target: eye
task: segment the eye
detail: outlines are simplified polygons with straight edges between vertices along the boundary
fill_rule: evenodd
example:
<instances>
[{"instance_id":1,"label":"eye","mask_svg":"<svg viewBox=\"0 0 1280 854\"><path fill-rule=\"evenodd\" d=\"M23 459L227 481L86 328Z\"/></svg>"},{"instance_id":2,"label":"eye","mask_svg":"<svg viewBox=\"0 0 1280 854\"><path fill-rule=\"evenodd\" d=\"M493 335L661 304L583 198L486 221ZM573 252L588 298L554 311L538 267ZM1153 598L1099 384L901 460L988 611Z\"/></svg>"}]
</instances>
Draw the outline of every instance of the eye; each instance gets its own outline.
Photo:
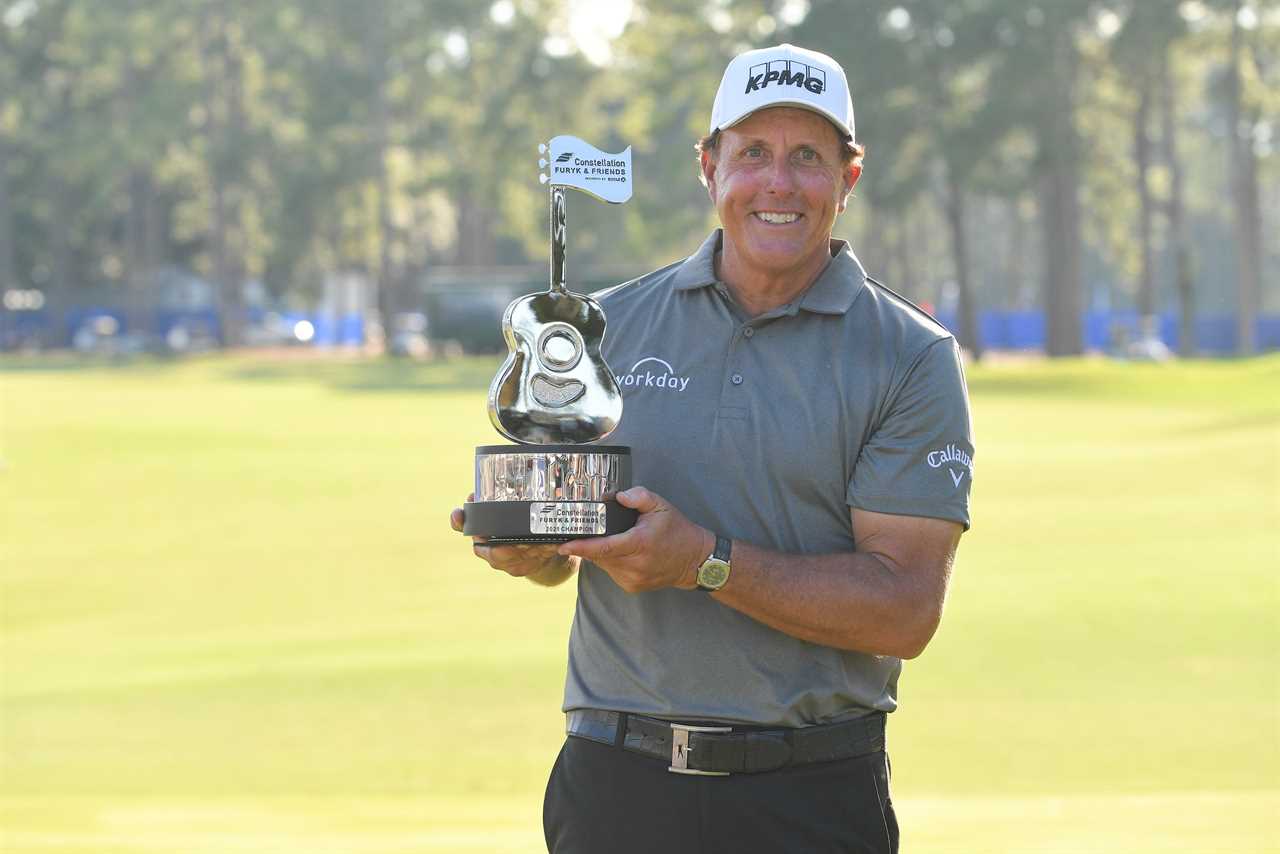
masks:
<instances>
[{"instance_id":1,"label":"eye","mask_svg":"<svg viewBox=\"0 0 1280 854\"><path fill-rule=\"evenodd\" d=\"M764 156L763 148L759 146L751 146L744 150L743 156L749 159L757 159Z\"/></svg>"},{"instance_id":2,"label":"eye","mask_svg":"<svg viewBox=\"0 0 1280 854\"><path fill-rule=\"evenodd\" d=\"M798 151L797 156L801 161L808 163L818 162L819 156L815 150L809 148L805 148Z\"/></svg>"}]
</instances>

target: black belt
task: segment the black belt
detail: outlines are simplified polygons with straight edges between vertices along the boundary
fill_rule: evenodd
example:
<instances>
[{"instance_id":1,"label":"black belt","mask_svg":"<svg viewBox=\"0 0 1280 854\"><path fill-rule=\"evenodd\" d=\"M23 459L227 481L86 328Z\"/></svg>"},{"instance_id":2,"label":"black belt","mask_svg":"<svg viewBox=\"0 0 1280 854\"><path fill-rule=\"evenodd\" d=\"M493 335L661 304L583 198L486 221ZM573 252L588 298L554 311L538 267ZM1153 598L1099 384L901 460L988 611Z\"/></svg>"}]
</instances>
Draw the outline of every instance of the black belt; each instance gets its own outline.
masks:
<instances>
[{"instance_id":1,"label":"black belt","mask_svg":"<svg viewBox=\"0 0 1280 854\"><path fill-rule=\"evenodd\" d=\"M668 770L678 773L722 776L732 773L753 773L774 770L785 766L846 759L879 752L885 749L885 713L879 712L845 722L792 729L762 729L757 727L693 726L635 714L580 708L567 713L567 733L669 762Z\"/></svg>"}]
</instances>

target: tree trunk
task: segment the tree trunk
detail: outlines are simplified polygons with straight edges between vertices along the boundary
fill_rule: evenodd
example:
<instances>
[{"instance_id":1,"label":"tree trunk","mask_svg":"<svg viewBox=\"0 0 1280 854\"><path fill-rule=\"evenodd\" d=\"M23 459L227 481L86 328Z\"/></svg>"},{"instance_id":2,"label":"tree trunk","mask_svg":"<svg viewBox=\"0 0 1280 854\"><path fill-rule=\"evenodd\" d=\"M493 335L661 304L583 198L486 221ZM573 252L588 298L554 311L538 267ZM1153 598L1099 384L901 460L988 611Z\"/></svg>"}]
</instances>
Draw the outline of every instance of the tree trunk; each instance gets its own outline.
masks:
<instances>
[{"instance_id":1,"label":"tree trunk","mask_svg":"<svg viewBox=\"0 0 1280 854\"><path fill-rule=\"evenodd\" d=\"M1161 55L1159 67L1161 78L1161 133L1163 156L1170 174L1170 192L1167 210L1169 238L1173 245L1175 262L1175 283L1179 309L1178 353L1185 357L1194 355L1196 351L1195 330L1195 310L1189 239L1186 232L1183 192L1183 173L1177 145L1176 130L1177 126L1173 76L1169 60L1169 49L1167 45Z\"/></svg>"},{"instance_id":2,"label":"tree trunk","mask_svg":"<svg viewBox=\"0 0 1280 854\"><path fill-rule=\"evenodd\" d=\"M384 343L384 352L390 353L390 339L394 332L393 324L398 302L391 266L391 247L392 227L390 209L390 186L386 162L389 132L389 113L386 64L388 59L387 38L389 9L385 0L379 0L370 10L368 58L373 86L374 113L371 131L372 137L371 144L377 188L378 228L377 307Z\"/></svg>"},{"instance_id":3,"label":"tree trunk","mask_svg":"<svg viewBox=\"0 0 1280 854\"><path fill-rule=\"evenodd\" d=\"M1010 236L1006 266L1009 284L1005 307L1010 309L1021 310L1026 308L1026 288L1027 224L1022 212L1022 198L1015 196L1008 199L1008 215L1010 219Z\"/></svg>"},{"instance_id":4,"label":"tree trunk","mask_svg":"<svg viewBox=\"0 0 1280 854\"><path fill-rule=\"evenodd\" d=\"M225 90L227 123L226 127L227 141L224 167L227 171L228 183L226 187L227 264L226 313L226 343L232 347L241 346L244 337L245 311L243 295L247 271L248 242L243 217L243 158L248 148L244 102L244 63L241 46L232 44L229 22L234 18L229 0L223 0L222 7L224 61L226 69Z\"/></svg>"},{"instance_id":5,"label":"tree trunk","mask_svg":"<svg viewBox=\"0 0 1280 854\"><path fill-rule=\"evenodd\" d=\"M241 340L242 322L240 267L233 257L230 234L236 211L231 175L232 159L240 153L234 146L240 137L233 135L243 121L239 89L240 84L238 64L232 61L228 30L228 10L225 2L206 7L205 30L207 36L204 53L207 161L209 170L211 211L210 246L212 272L224 349L238 346Z\"/></svg>"},{"instance_id":6,"label":"tree trunk","mask_svg":"<svg viewBox=\"0 0 1280 854\"><path fill-rule=\"evenodd\" d=\"M456 263L461 266L491 266L494 262L495 256L492 235L492 217L483 205L477 203L470 188L464 187L459 190L455 200L457 205L458 238L456 257Z\"/></svg>"},{"instance_id":7,"label":"tree trunk","mask_svg":"<svg viewBox=\"0 0 1280 854\"><path fill-rule=\"evenodd\" d=\"M164 219L164 210L153 176L148 172L148 185L145 206L144 228L142 238L142 255L144 268L154 274L161 266L164 253L164 239L170 232Z\"/></svg>"},{"instance_id":8,"label":"tree trunk","mask_svg":"<svg viewBox=\"0 0 1280 854\"><path fill-rule=\"evenodd\" d=\"M1042 172L1040 183L1040 218L1044 236L1045 284L1047 291L1045 298L1047 334L1046 351L1052 357L1076 355L1083 353L1082 311L1084 306L1080 264L1080 235L1078 146L1074 110L1074 84L1077 62L1074 34L1068 26L1054 34L1050 72L1053 89L1048 109L1039 129L1038 147Z\"/></svg>"},{"instance_id":9,"label":"tree trunk","mask_svg":"<svg viewBox=\"0 0 1280 854\"><path fill-rule=\"evenodd\" d=\"M1151 102L1151 86L1149 78L1144 73L1139 80L1139 98L1134 117L1134 147L1136 188L1139 201L1139 218L1138 229L1140 253L1140 267L1137 300L1138 313L1144 320L1144 327L1155 310L1154 278L1152 242L1152 197L1149 179L1151 164L1151 142L1148 130Z\"/></svg>"},{"instance_id":10,"label":"tree trunk","mask_svg":"<svg viewBox=\"0 0 1280 854\"><path fill-rule=\"evenodd\" d=\"M891 281L893 260L883 232L883 223L874 217L867 216L856 223L855 252L873 278L884 280L893 287L907 293L900 282Z\"/></svg>"},{"instance_id":11,"label":"tree trunk","mask_svg":"<svg viewBox=\"0 0 1280 854\"><path fill-rule=\"evenodd\" d=\"M8 158L9 150L7 141L0 137L0 293L17 286L16 267L14 257L13 224L13 213L8 184Z\"/></svg>"},{"instance_id":12,"label":"tree trunk","mask_svg":"<svg viewBox=\"0 0 1280 854\"><path fill-rule=\"evenodd\" d=\"M130 169L127 177L128 185L129 207L125 224L126 326L133 333L144 333L151 331L147 316L147 308L155 295L148 292L152 273L147 245L148 220L151 206L151 176L143 166Z\"/></svg>"},{"instance_id":13,"label":"tree trunk","mask_svg":"<svg viewBox=\"0 0 1280 854\"><path fill-rule=\"evenodd\" d=\"M894 240L895 256L899 271L900 280L891 286L917 303L926 302L923 295L919 292L912 256L911 240L907 230L906 218L901 211L895 215Z\"/></svg>"},{"instance_id":14,"label":"tree trunk","mask_svg":"<svg viewBox=\"0 0 1280 854\"><path fill-rule=\"evenodd\" d=\"M1237 0L1233 7L1227 85L1228 150L1237 268L1237 350L1241 355L1253 354L1257 348L1254 334L1259 291L1260 256L1260 227L1256 187L1256 167L1252 143L1252 121L1245 118L1241 110L1241 75L1240 71L1243 35L1238 16L1244 0Z\"/></svg>"},{"instance_id":15,"label":"tree trunk","mask_svg":"<svg viewBox=\"0 0 1280 854\"><path fill-rule=\"evenodd\" d=\"M947 192L945 208L950 234L954 273L958 287L959 341L962 347L970 352L974 359L980 359L982 352L977 325L977 315L970 277L970 268L966 235L966 202L964 192L950 165L944 164L946 169L946 184Z\"/></svg>"},{"instance_id":16,"label":"tree trunk","mask_svg":"<svg viewBox=\"0 0 1280 854\"><path fill-rule=\"evenodd\" d=\"M1262 291L1262 220L1258 174L1258 158L1252 142L1252 133L1260 119L1259 113L1255 112L1245 118L1249 134L1242 142L1241 157L1242 162L1239 213L1241 221L1242 254L1246 262L1243 268L1247 283L1245 292L1242 328L1248 330L1249 353L1257 352L1256 330Z\"/></svg>"},{"instance_id":17,"label":"tree trunk","mask_svg":"<svg viewBox=\"0 0 1280 854\"><path fill-rule=\"evenodd\" d=\"M150 175L143 160L131 161L125 175L125 189L129 202L124 221L123 257L124 265L124 302L125 326L131 335L144 337L153 332L147 316L148 299L147 288L149 273L145 257L146 223L150 190ZM128 59L124 69L124 77L116 120L128 126L138 115L139 69Z\"/></svg>"},{"instance_id":18,"label":"tree trunk","mask_svg":"<svg viewBox=\"0 0 1280 854\"><path fill-rule=\"evenodd\" d=\"M205 126L206 162L210 184L210 231L208 237L212 283L215 293L223 346L228 346L228 307L226 303L227 280L226 217L223 170L220 165L224 156L221 128L220 92L221 78L219 63L220 44L226 35L220 31L219 18L211 6L205 6L202 28L206 38L202 54L205 91Z\"/></svg>"},{"instance_id":19,"label":"tree trunk","mask_svg":"<svg viewBox=\"0 0 1280 854\"><path fill-rule=\"evenodd\" d=\"M57 346L63 344L63 336L75 330L63 329L67 310L73 299L71 222L73 206L70 197L70 189L61 177L56 177L51 188L53 205L53 213L51 245L52 264L46 303L49 314L51 344Z\"/></svg>"}]
</instances>

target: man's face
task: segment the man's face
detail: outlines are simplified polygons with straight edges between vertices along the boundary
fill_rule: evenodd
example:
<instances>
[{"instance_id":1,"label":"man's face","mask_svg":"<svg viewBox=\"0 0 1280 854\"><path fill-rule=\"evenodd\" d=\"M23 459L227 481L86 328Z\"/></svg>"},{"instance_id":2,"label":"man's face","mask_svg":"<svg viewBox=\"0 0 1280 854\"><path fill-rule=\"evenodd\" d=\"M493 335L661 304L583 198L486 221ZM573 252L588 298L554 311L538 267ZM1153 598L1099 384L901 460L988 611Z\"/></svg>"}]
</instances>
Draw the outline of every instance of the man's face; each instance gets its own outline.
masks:
<instances>
[{"instance_id":1,"label":"man's face","mask_svg":"<svg viewBox=\"0 0 1280 854\"><path fill-rule=\"evenodd\" d=\"M722 132L716 153L702 155L702 169L724 230L725 248L752 271L774 275L827 263L831 229L860 173L860 166L844 165L841 155L843 142L834 126L826 119L808 109L777 107L758 111L740 123Z\"/></svg>"}]
</instances>

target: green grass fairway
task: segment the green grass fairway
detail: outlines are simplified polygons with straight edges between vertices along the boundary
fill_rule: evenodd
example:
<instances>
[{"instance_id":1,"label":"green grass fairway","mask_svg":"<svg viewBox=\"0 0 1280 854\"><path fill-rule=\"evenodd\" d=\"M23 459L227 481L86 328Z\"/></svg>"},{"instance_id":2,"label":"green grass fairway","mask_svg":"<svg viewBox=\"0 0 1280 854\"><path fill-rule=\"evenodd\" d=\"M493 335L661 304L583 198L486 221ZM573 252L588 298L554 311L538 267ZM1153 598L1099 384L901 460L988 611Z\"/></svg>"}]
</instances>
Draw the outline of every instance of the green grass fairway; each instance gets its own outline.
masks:
<instances>
[{"instance_id":1,"label":"green grass fairway","mask_svg":"<svg viewBox=\"0 0 1280 854\"><path fill-rule=\"evenodd\" d=\"M495 441L484 411L484 389L497 363L478 359L424 366L215 358L118 366L7 359L0 362L0 631L0 849L7 854L381 854L542 851L539 804L563 726L559 706L574 588L542 590L486 569L447 525L447 512L469 492L473 445ZM906 854L1013 852L1280 852L1280 357L1237 362L1126 366L1097 361L1001 364L970 370L978 445L973 529L963 541L944 625L926 655L906 666L890 739Z\"/></svg>"}]
</instances>

